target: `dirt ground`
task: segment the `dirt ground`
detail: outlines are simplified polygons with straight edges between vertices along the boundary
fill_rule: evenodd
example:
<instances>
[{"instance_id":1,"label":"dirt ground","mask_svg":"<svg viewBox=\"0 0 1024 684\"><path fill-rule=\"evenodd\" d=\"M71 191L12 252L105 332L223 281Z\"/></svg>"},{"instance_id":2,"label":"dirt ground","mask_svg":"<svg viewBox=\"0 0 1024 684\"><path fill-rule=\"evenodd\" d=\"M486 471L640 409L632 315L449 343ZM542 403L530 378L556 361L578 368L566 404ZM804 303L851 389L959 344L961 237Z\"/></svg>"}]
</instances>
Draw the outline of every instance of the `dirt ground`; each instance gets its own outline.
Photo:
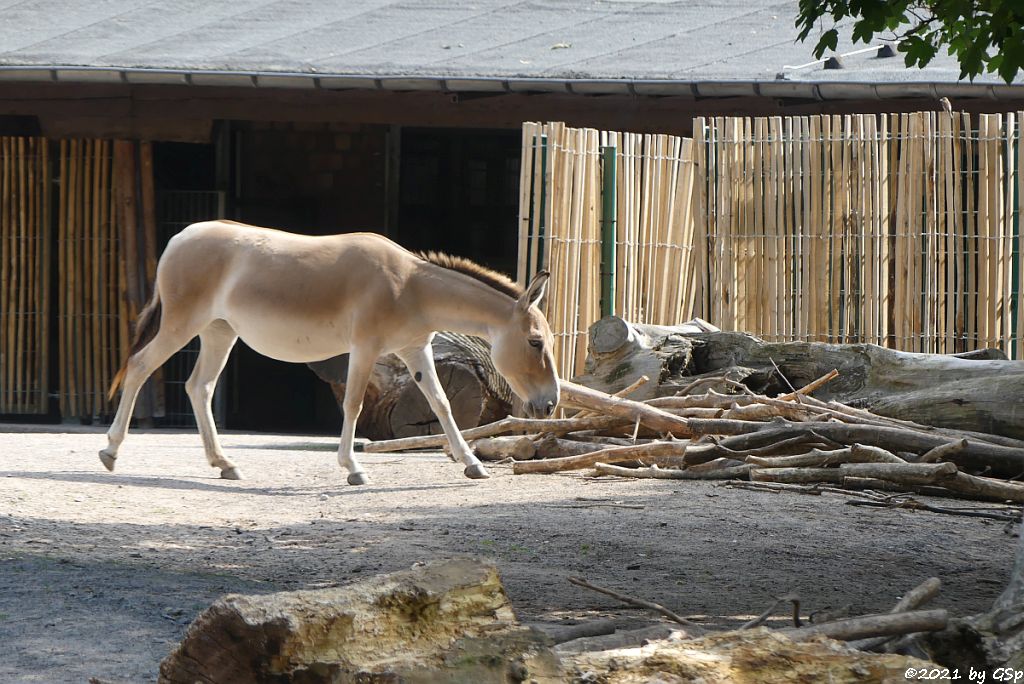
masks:
<instances>
[{"instance_id":1,"label":"dirt ground","mask_svg":"<svg viewBox=\"0 0 1024 684\"><path fill-rule=\"evenodd\" d=\"M887 610L902 592L933 574L944 582L938 605L960 615L985 611L1007 580L1015 541L1003 523L928 513L848 506L844 496L765 493L730 489L712 483L588 478L585 474L513 476L507 467L494 466L490 481L468 481L442 454L362 455L372 485L347 487L334 459L335 438L225 433L222 442L247 479L224 482L206 463L195 432L132 432L123 446L115 474L104 471L95 454L106 443L100 429L60 430L0 425L0 640L0 682L142 682L155 680L158 666L202 608L223 594L338 586L375 573L405 569L418 561L469 554L491 559L499 568L522 621L563 621L612 616L633 624L653 616L567 583L570 574L653 601L712 626L731 627L766 608L772 596L794 591L802 596L804 613L850 605L854 614Z\"/></svg>"}]
</instances>

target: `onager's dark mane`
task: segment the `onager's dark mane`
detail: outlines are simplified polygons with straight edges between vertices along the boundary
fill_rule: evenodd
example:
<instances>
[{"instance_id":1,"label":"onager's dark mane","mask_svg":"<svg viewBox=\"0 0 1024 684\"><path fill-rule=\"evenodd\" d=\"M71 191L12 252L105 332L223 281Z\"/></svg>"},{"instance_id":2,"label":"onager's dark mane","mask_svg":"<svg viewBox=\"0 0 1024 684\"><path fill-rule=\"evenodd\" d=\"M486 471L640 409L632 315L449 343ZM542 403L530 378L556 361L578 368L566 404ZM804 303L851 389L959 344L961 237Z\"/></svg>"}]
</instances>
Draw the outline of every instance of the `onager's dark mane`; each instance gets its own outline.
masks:
<instances>
[{"instance_id":1,"label":"onager's dark mane","mask_svg":"<svg viewBox=\"0 0 1024 684\"><path fill-rule=\"evenodd\" d=\"M462 273L488 285L514 299L518 299L523 293L523 289L505 275L485 267L466 258L433 251L417 252L418 256L429 262L442 267Z\"/></svg>"}]
</instances>

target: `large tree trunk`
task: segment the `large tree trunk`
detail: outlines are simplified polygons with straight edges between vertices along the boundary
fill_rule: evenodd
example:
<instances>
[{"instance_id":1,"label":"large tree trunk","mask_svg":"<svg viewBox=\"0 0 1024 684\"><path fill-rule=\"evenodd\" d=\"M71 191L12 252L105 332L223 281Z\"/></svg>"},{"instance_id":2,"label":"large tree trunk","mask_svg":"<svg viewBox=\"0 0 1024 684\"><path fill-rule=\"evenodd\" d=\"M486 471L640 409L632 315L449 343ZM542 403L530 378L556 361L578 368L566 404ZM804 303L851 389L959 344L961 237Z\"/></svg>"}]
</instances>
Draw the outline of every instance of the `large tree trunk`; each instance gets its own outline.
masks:
<instances>
[{"instance_id":1,"label":"large tree trunk","mask_svg":"<svg viewBox=\"0 0 1024 684\"><path fill-rule=\"evenodd\" d=\"M513 395L508 385L495 369L489 355L489 347L482 339L442 331L435 336L433 346L437 374L451 405L454 419L461 430L499 420L512 412ZM364 399L364 407L357 424L358 435L376 440L442 433L441 427L415 380L410 375L404 364L394 355L386 355L377 360ZM329 383L341 409L343 405L348 361L347 354L327 360L308 364L320 378Z\"/></svg>"},{"instance_id":2,"label":"large tree trunk","mask_svg":"<svg viewBox=\"0 0 1024 684\"><path fill-rule=\"evenodd\" d=\"M631 394L631 398L644 399L682 392L735 391L731 383L740 382L753 390L771 395L791 391L788 383L800 387L837 368L841 375L814 394L824 400L834 399L884 415L932 425L1024 438L1024 418L1019 397L1024 396L1024 362L1008 361L995 349L963 355L939 355L899 352L869 344L768 343L748 334L737 332L700 333L656 326L639 326L609 316L595 323L590 329L591 343L584 373L574 381L609 392L618 391L644 374L655 380Z\"/></svg>"}]
</instances>

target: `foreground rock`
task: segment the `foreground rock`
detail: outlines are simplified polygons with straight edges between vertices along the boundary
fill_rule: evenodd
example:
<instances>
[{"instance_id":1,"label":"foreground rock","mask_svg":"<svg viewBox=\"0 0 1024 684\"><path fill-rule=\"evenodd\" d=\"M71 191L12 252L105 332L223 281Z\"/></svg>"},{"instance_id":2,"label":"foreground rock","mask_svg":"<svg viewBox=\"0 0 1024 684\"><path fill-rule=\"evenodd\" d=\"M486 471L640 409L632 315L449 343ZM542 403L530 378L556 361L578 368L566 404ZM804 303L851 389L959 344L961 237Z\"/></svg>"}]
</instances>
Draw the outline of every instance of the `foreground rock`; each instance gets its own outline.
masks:
<instances>
[{"instance_id":1,"label":"foreground rock","mask_svg":"<svg viewBox=\"0 0 1024 684\"><path fill-rule=\"evenodd\" d=\"M517 623L495 567L466 559L434 562L405 571L371 578L343 588L252 596L230 595L218 601L193 623L179 647L161 664L159 682L167 684L241 684L418 683L440 682L482 684L580 682L619 684L646 682L784 682L799 681L867 682L900 681L905 668L927 666L924 662L900 656L866 654L825 638L800 641L763 629L732 632L687 639L685 632L640 646L590 652L560 647L557 655L549 636Z\"/></svg>"}]
</instances>

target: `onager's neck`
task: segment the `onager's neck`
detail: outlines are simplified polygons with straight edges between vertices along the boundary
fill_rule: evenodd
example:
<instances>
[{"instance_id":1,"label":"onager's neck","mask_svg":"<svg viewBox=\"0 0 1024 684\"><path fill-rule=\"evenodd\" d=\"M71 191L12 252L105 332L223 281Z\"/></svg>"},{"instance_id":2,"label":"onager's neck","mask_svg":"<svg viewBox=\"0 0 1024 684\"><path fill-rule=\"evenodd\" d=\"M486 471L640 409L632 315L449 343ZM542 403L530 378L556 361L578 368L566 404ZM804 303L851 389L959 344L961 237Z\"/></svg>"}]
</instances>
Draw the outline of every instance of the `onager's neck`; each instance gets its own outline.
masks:
<instances>
[{"instance_id":1,"label":"onager's neck","mask_svg":"<svg viewBox=\"0 0 1024 684\"><path fill-rule=\"evenodd\" d=\"M418 274L417 286L423 294L422 303L425 313L435 330L444 330L492 339L492 332L510 320L516 301L509 296L469 276L435 266L426 273Z\"/></svg>"}]
</instances>

